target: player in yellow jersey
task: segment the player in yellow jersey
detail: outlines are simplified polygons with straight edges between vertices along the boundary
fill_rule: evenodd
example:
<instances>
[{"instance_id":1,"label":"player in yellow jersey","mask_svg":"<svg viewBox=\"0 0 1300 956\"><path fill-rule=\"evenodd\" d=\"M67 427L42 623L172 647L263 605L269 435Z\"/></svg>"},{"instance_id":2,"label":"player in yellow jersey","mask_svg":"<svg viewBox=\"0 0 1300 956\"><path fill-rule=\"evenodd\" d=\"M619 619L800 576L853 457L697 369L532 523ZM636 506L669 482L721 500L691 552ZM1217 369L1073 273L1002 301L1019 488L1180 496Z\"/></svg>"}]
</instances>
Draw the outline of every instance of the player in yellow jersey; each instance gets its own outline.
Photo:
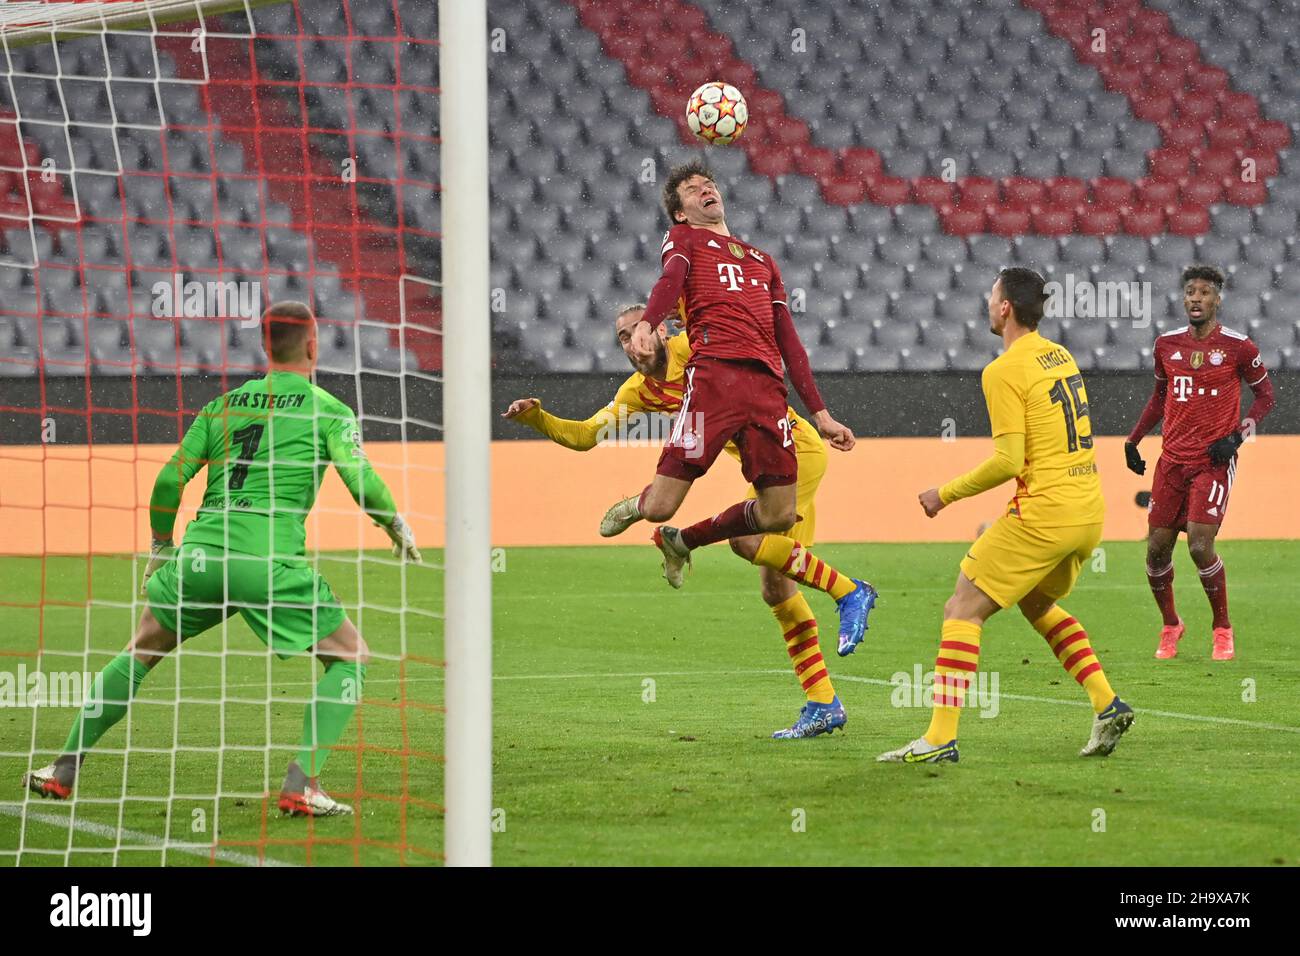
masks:
<instances>
[{"instance_id":1,"label":"player in yellow jersey","mask_svg":"<svg viewBox=\"0 0 1300 956\"><path fill-rule=\"evenodd\" d=\"M1003 268L992 288L987 305L991 331L1002 338L1006 350L983 370L982 384L991 422L995 454L978 467L940 487L921 492L918 499L929 518L956 500L987 491L1015 477L1017 487L1005 513L977 539L961 564L954 593L945 605L941 644L936 661L932 721L924 736L877 759L881 761L914 763L958 760L957 727L966 692L977 669L982 625L996 611L1016 605L1091 699L1096 717L1081 756L1109 755L1134 719L1133 710L1115 695L1080 623L1056 603L1071 592L1081 566L1101 541L1104 506L1094 453L1088 404L1082 376L1069 350L1041 336L1037 330L1046 298L1043 278L1032 269Z\"/></svg>"},{"instance_id":2,"label":"player in yellow jersey","mask_svg":"<svg viewBox=\"0 0 1300 956\"><path fill-rule=\"evenodd\" d=\"M795 447L798 471L796 491L798 522L785 534L757 534L729 539L733 552L760 567L762 594L781 628L787 651L807 700L795 724L772 735L782 739L813 737L845 726L845 710L835 694L820 649L816 618L796 584L805 584L828 593L838 601L854 590L853 580L811 554L816 518L815 493L827 466L826 446L814 426L788 408L789 432ZM643 303L621 307L616 318L616 334L636 371L621 386L612 402L585 420L561 419L545 411L536 397L515 400L502 416L525 424L564 447L583 452L621 435L646 436L648 422L635 416L676 414L681 407L690 348L685 334L667 335L663 324L656 331L653 354L646 358L632 346L632 332L644 313ZM842 642L838 650L841 656L852 653L858 642ZM738 450L729 443L725 450L739 460ZM756 497L752 485L747 496Z\"/></svg>"}]
</instances>

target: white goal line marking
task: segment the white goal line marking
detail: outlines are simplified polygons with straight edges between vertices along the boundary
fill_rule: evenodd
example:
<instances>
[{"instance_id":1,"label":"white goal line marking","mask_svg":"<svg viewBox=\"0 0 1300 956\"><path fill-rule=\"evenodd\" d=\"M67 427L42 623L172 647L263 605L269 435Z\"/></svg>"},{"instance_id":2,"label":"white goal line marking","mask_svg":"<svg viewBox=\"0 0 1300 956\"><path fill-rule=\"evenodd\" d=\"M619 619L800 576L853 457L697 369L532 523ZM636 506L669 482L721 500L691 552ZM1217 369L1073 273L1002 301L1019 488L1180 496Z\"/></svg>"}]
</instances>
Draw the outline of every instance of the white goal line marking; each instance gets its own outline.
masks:
<instances>
[{"instance_id":1,"label":"white goal line marking","mask_svg":"<svg viewBox=\"0 0 1300 956\"><path fill-rule=\"evenodd\" d=\"M87 848L49 853L42 849L28 848L27 852L34 856L54 855L59 852L65 852L69 860L83 852L109 852L126 849L155 849L245 866L289 867L297 865L268 857L261 859L253 855L223 848L177 843L146 833L124 828L119 829L100 823L72 817L64 817L9 804L0 804L0 814L20 819L25 817L27 822L63 828L70 826L80 832L115 841L129 841L133 846L97 849Z\"/></svg>"}]
</instances>

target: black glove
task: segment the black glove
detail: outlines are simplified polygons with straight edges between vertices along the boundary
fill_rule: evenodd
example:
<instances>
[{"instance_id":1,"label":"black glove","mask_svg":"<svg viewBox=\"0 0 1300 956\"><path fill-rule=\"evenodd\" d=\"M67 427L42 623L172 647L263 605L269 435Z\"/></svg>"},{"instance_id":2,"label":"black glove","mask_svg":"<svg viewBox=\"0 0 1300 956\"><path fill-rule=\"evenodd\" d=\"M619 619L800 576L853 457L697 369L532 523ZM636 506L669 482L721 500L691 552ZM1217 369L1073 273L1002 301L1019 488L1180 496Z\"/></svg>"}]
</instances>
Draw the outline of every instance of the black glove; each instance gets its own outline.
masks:
<instances>
[{"instance_id":1,"label":"black glove","mask_svg":"<svg viewBox=\"0 0 1300 956\"><path fill-rule=\"evenodd\" d=\"M1215 442L1209 447L1208 451L1211 462L1215 465L1224 465L1231 461L1244 440L1240 432L1235 431Z\"/></svg>"},{"instance_id":2,"label":"black glove","mask_svg":"<svg viewBox=\"0 0 1300 956\"><path fill-rule=\"evenodd\" d=\"M1127 467L1136 474L1143 475L1146 467L1145 462L1141 456L1135 443L1127 441L1124 444L1124 449Z\"/></svg>"}]
</instances>

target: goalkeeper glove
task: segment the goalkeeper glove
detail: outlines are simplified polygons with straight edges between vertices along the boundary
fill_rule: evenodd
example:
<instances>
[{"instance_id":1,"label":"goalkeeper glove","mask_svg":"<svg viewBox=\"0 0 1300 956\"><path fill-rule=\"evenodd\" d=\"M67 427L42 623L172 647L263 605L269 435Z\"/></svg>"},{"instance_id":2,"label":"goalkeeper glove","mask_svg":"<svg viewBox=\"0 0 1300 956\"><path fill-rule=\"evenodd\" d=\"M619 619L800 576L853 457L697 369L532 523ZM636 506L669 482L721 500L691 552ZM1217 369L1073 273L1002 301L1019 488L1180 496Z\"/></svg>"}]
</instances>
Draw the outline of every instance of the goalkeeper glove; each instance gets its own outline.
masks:
<instances>
[{"instance_id":1,"label":"goalkeeper glove","mask_svg":"<svg viewBox=\"0 0 1300 956\"><path fill-rule=\"evenodd\" d=\"M1219 466L1227 464L1236 454L1238 449L1244 440L1240 432L1235 431L1218 440L1209 446L1208 453L1212 463Z\"/></svg>"},{"instance_id":2,"label":"goalkeeper glove","mask_svg":"<svg viewBox=\"0 0 1300 956\"><path fill-rule=\"evenodd\" d=\"M173 551L173 545L171 540L165 540L154 538L152 542L150 555L140 584L140 593L142 597L147 595L147 583L150 577L172 557Z\"/></svg>"},{"instance_id":3,"label":"goalkeeper glove","mask_svg":"<svg viewBox=\"0 0 1300 956\"><path fill-rule=\"evenodd\" d=\"M1139 452L1136 444L1127 440L1124 444L1124 449L1127 467L1136 474L1140 475L1144 474L1146 465Z\"/></svg>"},{"instance_id":4,"label":"goalkeeper glove","mask_svg":"<svg viewBox=\"0 0 1300 956\"><path fill-rule=\"evenodd\" d=\"M416 545L413 531L400 514L396 514L389 526L379 525L388 535L393 544L392 552L395 557L400 557L418 563L422 563L422 557Z\"/></svg>"}]
</instances>

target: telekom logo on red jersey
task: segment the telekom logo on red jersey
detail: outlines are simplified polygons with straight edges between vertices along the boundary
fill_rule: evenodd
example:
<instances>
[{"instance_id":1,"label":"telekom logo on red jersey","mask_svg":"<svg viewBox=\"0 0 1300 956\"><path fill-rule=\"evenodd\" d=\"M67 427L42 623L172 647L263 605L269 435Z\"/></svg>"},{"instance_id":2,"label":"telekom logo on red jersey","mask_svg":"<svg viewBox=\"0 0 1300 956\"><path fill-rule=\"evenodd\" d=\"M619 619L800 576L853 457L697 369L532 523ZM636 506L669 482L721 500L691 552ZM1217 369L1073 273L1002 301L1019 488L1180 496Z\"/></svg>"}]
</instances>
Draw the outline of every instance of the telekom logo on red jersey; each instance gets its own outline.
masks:
<instances>
[{"instance_id":1,"label":"telekom logo on red jersey","mask_svg":"<svg viewBox=\"0 0 1300 956\"><path fill-rule=\"evenodd\" d=\"M720 282L727 286L729 291L743 291L743 273L740 264L725 262L719 262L717 266Z\"/></svg>"},{"instance_id":2,"label":"telekom logo on red jersey","mask_svg":"<svg viewBox=\"0 0 1300 956\"><path fill-rule=\"evenodd\" d=\"M1175 375L1173 381L1173 391L1177 402L1187 402L1193 390L1193 380L1192 376L1180 375Z\"/></svg>"}]
</instances>

